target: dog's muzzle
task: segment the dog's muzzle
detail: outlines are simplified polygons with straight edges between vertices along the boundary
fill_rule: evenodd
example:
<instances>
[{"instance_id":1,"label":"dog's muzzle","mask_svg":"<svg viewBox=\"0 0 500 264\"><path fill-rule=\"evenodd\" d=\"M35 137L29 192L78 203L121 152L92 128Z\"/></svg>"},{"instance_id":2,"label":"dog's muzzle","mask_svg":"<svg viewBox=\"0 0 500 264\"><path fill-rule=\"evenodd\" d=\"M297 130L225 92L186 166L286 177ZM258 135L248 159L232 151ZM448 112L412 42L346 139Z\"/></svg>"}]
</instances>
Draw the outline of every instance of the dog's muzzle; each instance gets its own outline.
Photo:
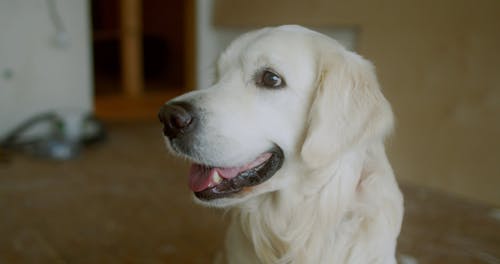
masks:
<instances>
[{"instance_id":1,"label":"dog's muzzle","mask_svg":"<svg viewBox=\"0 0 500 264\"><path fill-rule=\"evenodd\" d=\"M263 153L256 156L254 160L232 167L219 167L212 164L200 164L196 162L198 154L193 151L197 143L196 136L197 127L200 127L200 121L194 106L186 102L171 102L162 106L158 114L159 119L163 126L163 133L168 139L173 150L193 161L189 175L189 187L195 194L198 199L207 201L222 198L227 198L239 193L244 190L262 183L271 178L282 166L285 158L283 151L278 145L275 145Z\"/></svg>"}]
</instances>

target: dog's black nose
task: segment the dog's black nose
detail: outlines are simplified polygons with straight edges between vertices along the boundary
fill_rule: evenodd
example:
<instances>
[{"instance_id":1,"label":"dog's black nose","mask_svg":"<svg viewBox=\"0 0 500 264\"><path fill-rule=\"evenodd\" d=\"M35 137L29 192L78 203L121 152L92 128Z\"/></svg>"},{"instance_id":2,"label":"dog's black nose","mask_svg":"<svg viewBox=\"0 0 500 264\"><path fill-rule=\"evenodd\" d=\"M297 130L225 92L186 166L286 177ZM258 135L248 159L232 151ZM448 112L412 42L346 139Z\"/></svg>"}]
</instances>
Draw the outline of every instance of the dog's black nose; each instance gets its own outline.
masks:
<instances>
[{"instance_id":1,"label":"dog's black nose","mask_svg":"<svg viewBox=\"0 0 500 264\"><path fill-rule=\"evenodd\" d=\"M193 107L189 104L184 102L176 102L172 103L169 103L162 106L158 114L159 120L164 126L163 131L164 135L171 139L178 137L180 134L184 133L193 126L194 118L192 112Z\"/></svg>"}]
</instances>

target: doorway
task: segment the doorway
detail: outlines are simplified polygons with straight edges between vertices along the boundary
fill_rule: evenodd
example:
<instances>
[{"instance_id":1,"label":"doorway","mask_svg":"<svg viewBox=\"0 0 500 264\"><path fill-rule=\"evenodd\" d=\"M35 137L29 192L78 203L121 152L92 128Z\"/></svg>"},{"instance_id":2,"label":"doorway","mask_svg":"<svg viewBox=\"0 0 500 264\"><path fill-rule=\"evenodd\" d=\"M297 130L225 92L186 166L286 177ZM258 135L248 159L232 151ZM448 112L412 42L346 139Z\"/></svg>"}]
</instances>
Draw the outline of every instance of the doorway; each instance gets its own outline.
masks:
<instances>
[{"instance_id":1,"label":"doorway","mask_svg":"<svg viewBox=\"0 0 500 264\"><path fill-rule=\"evenodd\" d=\"M166 1L162 0L110 0L106 1L92 0L92 32L95 111L97 116L104 119L123 120L156 118L156 113L160 105L166 101L194 87L194 0L183 1L179 0Z\"/></svg>"}]
</instances>

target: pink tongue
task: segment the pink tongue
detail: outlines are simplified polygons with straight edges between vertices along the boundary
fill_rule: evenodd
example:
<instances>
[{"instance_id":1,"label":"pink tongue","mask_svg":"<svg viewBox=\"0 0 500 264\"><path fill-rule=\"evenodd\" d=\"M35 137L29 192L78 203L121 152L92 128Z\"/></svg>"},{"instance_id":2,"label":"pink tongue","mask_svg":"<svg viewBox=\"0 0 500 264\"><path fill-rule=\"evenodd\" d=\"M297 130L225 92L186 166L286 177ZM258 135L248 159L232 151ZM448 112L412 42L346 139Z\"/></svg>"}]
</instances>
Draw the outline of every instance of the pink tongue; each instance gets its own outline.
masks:
<instances>
[{"instance_id":1,"label":"pink tongue","mask_svg":"<svg viewBox=\"0 0 500 264\"><path fill-rule=\"evenodd\" d=\"M251 163L244 165L240 167L224 168L216 167L210 167L198 164L192 164L189 174L189 186L192 191L197 192L213 187L218 184L214 181L213 176L216 170L220 177L226 179L230 179L236 177L240 173L251 168L258 166L271 157L271 153L264 153Z\"/></svg>"},{"instance_id":2,"label":"pink tongue","mask_svg":"<svg viewBox=\"0 0 500 264\"><path fill-rule=\"evenodd\" d=\"M217 171L220 177L227 179L230 179L235 177L241 172L244 167L228 168L212 168L205 166L197 164L192 164L189 175L189 186L192 191L197 192L210 188L218 184L213 181L213 174Z\"/></svg>"}]
</instances>

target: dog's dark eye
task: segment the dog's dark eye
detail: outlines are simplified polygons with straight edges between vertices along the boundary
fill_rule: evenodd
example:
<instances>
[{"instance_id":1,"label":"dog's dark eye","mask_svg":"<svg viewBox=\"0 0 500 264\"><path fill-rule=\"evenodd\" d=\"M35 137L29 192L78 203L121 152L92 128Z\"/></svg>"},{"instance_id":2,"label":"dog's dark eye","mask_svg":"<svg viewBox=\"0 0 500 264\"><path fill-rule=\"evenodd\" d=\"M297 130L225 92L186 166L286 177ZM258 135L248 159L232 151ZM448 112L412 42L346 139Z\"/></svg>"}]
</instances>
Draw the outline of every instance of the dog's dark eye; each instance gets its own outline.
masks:
<instances>
[{"instance_id":1,"label":"dog's dark eye","mask_svg":"<svg viewBox=\"0 0 500 264\"><path fill-rule=\"evenodd\" d=\"M280 76L276 73L270 70L265 70L261 72L256 81L256 84L261 87L268 88L279 88L284 87L285 83L281 76Z\"/></svg>"}]
</instances>

